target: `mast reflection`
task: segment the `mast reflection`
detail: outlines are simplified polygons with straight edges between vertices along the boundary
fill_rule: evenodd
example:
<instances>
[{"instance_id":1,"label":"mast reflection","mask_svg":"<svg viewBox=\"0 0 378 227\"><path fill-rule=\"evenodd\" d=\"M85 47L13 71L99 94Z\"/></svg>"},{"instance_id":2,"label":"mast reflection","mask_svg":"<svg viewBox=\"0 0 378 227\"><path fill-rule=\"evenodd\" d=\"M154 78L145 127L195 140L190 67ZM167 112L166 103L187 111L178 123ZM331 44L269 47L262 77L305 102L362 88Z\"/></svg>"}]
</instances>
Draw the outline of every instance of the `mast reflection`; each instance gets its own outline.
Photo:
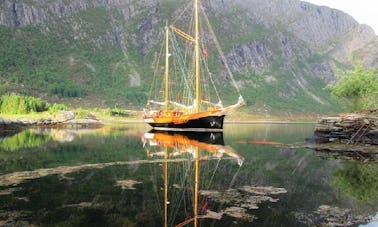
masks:
<instances>
[{"instance_id":1,"label":"mast reflection","mask_svg":"<svg viewBox=\"0 0 378 227\"><path fill-rule=\"evenodd\" d=\"M200 190L209 190L214 180L216 174L219 166L222 161L226 160L239 169L243 164L244 158L234 151L231 147L224 145L223 132L207 133L209 132L171 132L151 131L144 134L142 140L148 156L151 158L160 158L164 157L162 165L163 169L164 191L164 226L199 226L199 219L204 218L207 211L208 202L205 196L201 196ZM238 172L237 170L227 187L231 187Z\"/></svg>"}]
</instances>

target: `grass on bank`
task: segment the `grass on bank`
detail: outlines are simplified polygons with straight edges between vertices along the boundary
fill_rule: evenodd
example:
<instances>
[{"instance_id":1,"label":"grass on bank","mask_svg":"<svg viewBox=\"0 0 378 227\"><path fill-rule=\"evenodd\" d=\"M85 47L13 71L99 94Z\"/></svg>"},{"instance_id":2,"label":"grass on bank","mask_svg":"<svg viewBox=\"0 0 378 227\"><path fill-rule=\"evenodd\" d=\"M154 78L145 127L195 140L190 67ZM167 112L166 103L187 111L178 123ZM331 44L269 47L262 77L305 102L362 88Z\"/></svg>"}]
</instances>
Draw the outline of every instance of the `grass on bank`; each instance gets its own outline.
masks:
<instances>
[{"instance_id":1,"label":"grass on bank","mask_svg":"<svg viewBox=\"0 0 378 227\"><path fill-rule=\"evenodd\" d=\"M124 110L119 108L113 108L99 109L101 108L87 109L79 108L75 109L71 109L67 106L63 104L53 103L53 104L46 102L39 98L34 97L15 94L11 94L7 95L0 96L0 117L9 119L22 118L38 119L53 116L60 111L65 111L69 110L75 112L75 119L95 119L107 121L119 120L120 118L125 119L136 119L137 115L136 112Z\"/></svg>"}]
</instances>

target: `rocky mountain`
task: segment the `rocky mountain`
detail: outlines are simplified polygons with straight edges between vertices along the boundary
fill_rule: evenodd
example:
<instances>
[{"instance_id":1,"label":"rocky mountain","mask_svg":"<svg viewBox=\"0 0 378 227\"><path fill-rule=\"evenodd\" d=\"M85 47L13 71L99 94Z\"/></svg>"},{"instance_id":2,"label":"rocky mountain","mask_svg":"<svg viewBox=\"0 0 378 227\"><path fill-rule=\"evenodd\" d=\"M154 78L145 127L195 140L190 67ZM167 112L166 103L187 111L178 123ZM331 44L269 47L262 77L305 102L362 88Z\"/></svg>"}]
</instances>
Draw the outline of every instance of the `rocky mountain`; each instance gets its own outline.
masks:
<instances>
[{"instance_id":1,"label":"rocky mountain","mask_svg":"<svg viewBox=\"0 0 378 227\"><path fill-rule=\"evenodd\" d=\"M31 94L54 101L62 101L74 105L101 106L111 106L117 103L126 108L139 108L145 100L152 71L151 63L160 40L156 39L162 32L160 28L172 15L179 14L186 1L180 0L3 0L0 3L0 47L1 51L0 62L2 68L0 93L14 92ZM338 111L338 107L323 88L333 80L336 68L350 69L356 60L362 60L366 66L378 67L378 38L370 27L358 24L352 17L338 10L320 6L297 0L201 0L211 21L218 22L212 25L221 43L227 44L224 51L232 70L236 75L248 105L248 111L258 114L273 114L322 113L332 111Z\"/></svg>"}]
</instances>

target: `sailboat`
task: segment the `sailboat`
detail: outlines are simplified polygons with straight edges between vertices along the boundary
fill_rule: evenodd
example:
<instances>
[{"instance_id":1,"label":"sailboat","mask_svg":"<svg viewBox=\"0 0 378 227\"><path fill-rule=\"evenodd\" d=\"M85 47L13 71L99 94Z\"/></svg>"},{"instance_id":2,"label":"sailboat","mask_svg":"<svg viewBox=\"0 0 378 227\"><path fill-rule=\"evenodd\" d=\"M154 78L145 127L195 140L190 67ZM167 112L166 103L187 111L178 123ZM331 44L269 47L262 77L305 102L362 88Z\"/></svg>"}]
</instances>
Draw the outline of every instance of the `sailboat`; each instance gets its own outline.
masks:
<instances>
[{"instance_id":1,"label":"sailboat","mask_svg":"<svg viewBox=\"0 0 378 227\"><path fill-rule=\"evenodd\" d=\"M155 80L164 83L160 90L156 88L155 93L151 92L151 96L155 98L162 94L163 98L160 100L149 99L146 108L143 112L143 120L156 130L179 131L222 131L225 116L230 112L246 104L239 90L219 44L210 25L209 20L204 12L201 14L205 21L209 32L205 34L200 31L200 14L199 12L202 8L199 0L194 0L193 11L190 15L194 15L191 23L188 27L189 33L187 33L173 25L165 25L165 36L164 61L164 67L155 67L161 70L164 78L159 78ZM224 106L215 85L213 71L217 74L227 73L222 77L227 81L232 81L238 93L239 97L237 103L232 105ZM212 65L225 66L225 70L222 71L218 69L210 70L210 64L208 64L209 52L202 39L210 40L209 36L213 36L213 49L219 53L218 61L212 60ZM154 75L162 77L158 73ZM161 62L157 60L157 65ZM205 82L210 82L210 86Z\"/></svg>"}]
</instances>

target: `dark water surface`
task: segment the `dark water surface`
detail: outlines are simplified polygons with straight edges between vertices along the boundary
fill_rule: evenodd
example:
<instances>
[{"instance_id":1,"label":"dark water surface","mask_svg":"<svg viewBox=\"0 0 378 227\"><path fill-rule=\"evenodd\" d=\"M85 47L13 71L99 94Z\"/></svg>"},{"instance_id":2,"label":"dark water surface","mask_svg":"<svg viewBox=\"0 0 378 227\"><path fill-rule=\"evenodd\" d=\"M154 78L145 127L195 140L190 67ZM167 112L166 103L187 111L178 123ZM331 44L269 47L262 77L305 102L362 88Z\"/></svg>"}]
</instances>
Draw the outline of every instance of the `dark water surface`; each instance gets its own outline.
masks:
<instances>
[{"instance_id":1,"label":"dark water surface","mask_svg":"<svg viewBox=\"0 0 378 227\"><path fill-rule=\"evenodd\" d=\"M310 226L335 223L352 226L368 223L378 210L378 164L361 161L327 158L321 153L303 147L305 138L311 136L314 128L314 124L226 124L224 134L168 134L152 132L143 124L126 124L91 130L41 130L33 129L11 134L2 134L0 138L0 226Z\"/></svg>"}]
</instances>

